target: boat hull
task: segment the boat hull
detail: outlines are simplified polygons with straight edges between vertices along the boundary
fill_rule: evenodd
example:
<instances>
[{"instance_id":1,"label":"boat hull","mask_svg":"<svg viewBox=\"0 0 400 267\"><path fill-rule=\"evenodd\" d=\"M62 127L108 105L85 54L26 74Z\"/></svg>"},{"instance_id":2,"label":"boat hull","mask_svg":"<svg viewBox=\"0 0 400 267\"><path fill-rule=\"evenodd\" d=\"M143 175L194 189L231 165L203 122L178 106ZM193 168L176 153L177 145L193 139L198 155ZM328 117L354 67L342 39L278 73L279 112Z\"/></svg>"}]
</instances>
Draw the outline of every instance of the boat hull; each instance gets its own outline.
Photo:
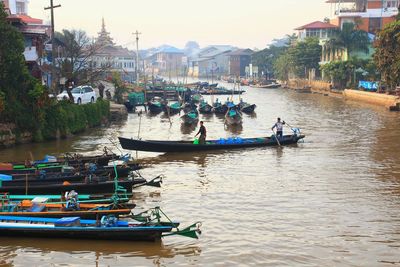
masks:
<instances>
[{"instance_id":1,"label":"boat hull","mask_svg":"<svg viewBox=\"0 0 400 267\"><path fill-rule=\"evenodd\" d=\"M7 192L10 194L60 194L64 192L74 190L82 194L90 194L107 193L111 193L115 191L115 186L114 181L106 181L108 182L92 183L71 183L63 186L63 183L43 185L36 185L28 186L27 189L24 185L16 186L1 186L0 189L3 192ZM134 184L134 181L119 181L118 185L126 189L128 193L130 193Z\"/></svg>"},{"instance_id":2,"label":"boat hull","mask_svg":"<svg viewBox=\"0 0 400 267\"><path fill-rule=\"evenodd\" d=\"M246 148L262 147L275 146L280 146L274 137L253 138L243 139L243 143L224 144L220 144L218 140L207 141L206 145L196 145L189 141L148 141L131 139L120 137L119 138L120 143L123 149L132 150L152 152L191 152L200 151L223 150L241 149ZM297 142L305 137L304 135L287 135L282 137L279 143L283 146L286 145L296 144Z\"/></svg>"}]
</instances>

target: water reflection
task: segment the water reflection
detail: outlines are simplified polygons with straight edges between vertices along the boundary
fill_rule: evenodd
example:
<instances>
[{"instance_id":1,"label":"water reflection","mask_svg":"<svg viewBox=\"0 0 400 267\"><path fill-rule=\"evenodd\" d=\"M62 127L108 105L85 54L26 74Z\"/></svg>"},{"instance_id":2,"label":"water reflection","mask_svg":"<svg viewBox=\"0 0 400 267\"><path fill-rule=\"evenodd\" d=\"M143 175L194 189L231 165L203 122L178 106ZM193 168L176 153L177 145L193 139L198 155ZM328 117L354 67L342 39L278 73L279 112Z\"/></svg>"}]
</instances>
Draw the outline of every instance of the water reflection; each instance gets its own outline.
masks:
<instances>
[{"instance_id":1,"label":"water reflection","mask_svg":"<svg viewBox=\"0 0 400 267\"><path fill-rule=\"evenodd\" d=\"M235 135L241 135L243 131L243 125L239 124L241 125L226 125L224 126L225 130Z\"/></svg>"},{"instance_id":2,"label":"water reflection","mask_svg":"<svg viewBox=\"0 0 400 267\"><path fill-rule=\"evenodd\" d=\"M197 127L197 124L188 125L183 123L181 123L180 130L183 135L188 135L193 134Z\"/></svg>"},{"instance_id":3,"label":"water reflection","mask_svg":"<svg viewBox=\"0 0 400 267\"><path fill-rule=\"evenodd\" d=\"M93 264L103 266L102 262L108 261L111 259L116 263L123 265L129 264L132 258L136 258L135 262L143 258L157 266L163 266L163 259L171 259L179 255L184 256L198 256L202 253L200 247L189 243L175 243L167 245L160 241L154 243L148 242L138 242L116 241L110 242L98 240L85 240L85 242L67 239L63 240L43 239L19 238L0 238L0 254L2 259L1 264L25 263L27 265L38 265L41 260L51 259L54 261L54 255L57 255L59 261L67 265L72 264L76 266L70 258L71 254L81 262L76 265L85 266ZM39 259L35 259L34 254L40 255ZM181 240L180 238L168 237L174 240Z\"/></svg>"}]
</instances>

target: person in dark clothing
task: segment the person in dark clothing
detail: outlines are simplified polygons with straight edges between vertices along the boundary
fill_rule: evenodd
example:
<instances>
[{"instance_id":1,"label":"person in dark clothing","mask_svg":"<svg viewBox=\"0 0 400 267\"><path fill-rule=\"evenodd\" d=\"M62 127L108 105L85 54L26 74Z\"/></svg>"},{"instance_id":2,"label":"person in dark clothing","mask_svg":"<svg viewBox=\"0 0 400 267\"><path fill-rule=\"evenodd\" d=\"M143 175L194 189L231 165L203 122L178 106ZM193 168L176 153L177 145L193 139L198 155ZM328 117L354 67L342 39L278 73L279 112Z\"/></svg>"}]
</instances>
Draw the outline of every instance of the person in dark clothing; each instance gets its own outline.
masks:
<instances>
[{"instance_id":1,"label":"person in dark clothing","mask_svg":"<svg viewBox=\"0 0 400 267\"><path fill-rule=\"evenodd\" d=\"M103 99L105 86L101 83L98 85L99 95L102 100Z\"/></svg>"},{"instance_id":2,"label":"person in dark clothing","mask_svg":"<svg viewBox=\"0 0 400 267\"><path fill-rule=\"evenodd\" d=\"M276 129L276 135L278 139L282 139L283 135L283 126L285 123L285 121L281 122L281 119L279 118L277 118L277 122L273 125L272 130L273 132L275 127Z\"/></svg>"},{"instance_id":3,"label":"person in dark clothing","mask_svg":"<svg viewBox=\"0 0 400 267\"><path fill-rule=\"evenodd\" d=\"M205 144L206 138L206 129L203 122L204 121L200 121L200 128L198 132L195 136L196 137L200 134L199 140L199 144Z\"/></svg>"}]
</instances>

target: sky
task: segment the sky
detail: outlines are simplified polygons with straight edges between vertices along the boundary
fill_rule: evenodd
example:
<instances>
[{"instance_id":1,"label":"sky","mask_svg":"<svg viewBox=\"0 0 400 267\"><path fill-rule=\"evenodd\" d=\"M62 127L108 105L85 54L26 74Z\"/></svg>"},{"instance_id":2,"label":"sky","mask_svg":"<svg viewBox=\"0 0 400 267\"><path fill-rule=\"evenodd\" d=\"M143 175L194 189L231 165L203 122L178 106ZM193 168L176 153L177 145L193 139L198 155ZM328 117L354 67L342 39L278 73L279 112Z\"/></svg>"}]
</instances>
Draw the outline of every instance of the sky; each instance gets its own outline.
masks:
<instances>
[{"instance_id":1,"label":"sky","mask_svg":"<svg viewBox=\"0 0 400 267\"><path fill-rule=\"evenodd\" d=\"M81 29L87 32L89 36L96 37L101 28L101 21L104 16L107 31L118 45L134 48L135 38L132 33L137 30L141 33L139 42L140 50L167 44L183 48L187 41L197 41L201 47L214 44L225 44L232 45L242 48L254 48L263 49L274 39L293 33L295 28L311 22L329 17L331 8L324 0L174 0L53 0L55 5L61 4L60 8L55 9L55 28L57 32L63 29ZM42 19L46 22L50 21L50 12L43 9L49 5L50 0L30 0L29 7L29 16Z\"/></svg>"}]
</instances>

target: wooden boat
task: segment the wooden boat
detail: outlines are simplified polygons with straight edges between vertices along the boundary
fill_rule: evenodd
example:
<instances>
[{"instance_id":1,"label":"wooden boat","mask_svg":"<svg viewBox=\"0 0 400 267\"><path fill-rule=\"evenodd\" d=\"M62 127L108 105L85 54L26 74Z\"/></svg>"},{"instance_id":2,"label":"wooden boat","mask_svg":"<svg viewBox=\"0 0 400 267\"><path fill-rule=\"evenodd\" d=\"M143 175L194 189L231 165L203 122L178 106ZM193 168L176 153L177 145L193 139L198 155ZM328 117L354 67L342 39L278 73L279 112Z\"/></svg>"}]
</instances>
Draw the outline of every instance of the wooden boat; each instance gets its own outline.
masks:
<instances>
[{"instance_id":1,"label":"wooden boat","mask_svg":"<svg viewBox=\"0 0 400 267\"><path fill-rule=\"evenodd\" d=\"M211 114L213 110L213 107L207 103L207 102L203 100L200 104L199 107L199 112L202 114Z\"/></svg>"},{"instance_id":2,"label":"wooden boat","mask_svg":"<svg viewBox=\"0 0 400 267\"><path fill-rule=\"evenodd\" d=\"M128 160L130 156L126 155L121 156L111 153L110 154L106 147L104 150L106 152L102 155L86 156L76 153L65 153L64 155L58 156L47 155L41 160L30 161L20 162L9 162L7 167L3 162L0 167L0 170L5 169L22 169L26 168L35 167L39 168L45 166L65 165L66 162L70 166L76 166L83 165L87 163L93 163L99 166L105 166L112 160Z\"/></svg>"},{"instance_id":3,"label":"wooden boat","mask_svg":"<svg viewBox=\"0 0 400 267\"><path fill-rule=\"evenodd\" d=\"M238 105L240 111L244 113L249 114L254 113L256 106L255 104L251 104L244 102L241 101Z\"/></svg>"},{"instance_id":4,"label":"wooden boat","mask_svg":"<svg viewBox=\"0 0 400 267\"><path fill-rule=\"evenodd\" d=\"M150 113L155 114L161 113L163 110L163 105L161 101L161 98L157 97L154 98L148 102L148 108Z\"/></svg>"},{"instance_id":5,"label":"wooden boat","mask_svg":"<svg viewBox=\"0 0 400 267\"><path fill-rule=\"evenodd\" d=\"M133 207L131 206L124 208L113 209L113 204L106 205L102 204L98 205L88 204L79 204L79 209L69 209L63 204L31 204L29 207L27 204L9 203L0 207L0 216L25 216L36 217L59 218L71 216L76 216L87 219L93 219L100 218L105 215L111 215L115 216L126 215L130 214ZM93 208L85 208L85 205L92 207Z\"/></svg>"},{"instance_id":6,"label":"wooden boat","mask_svg":"<svg viewBox=\"0 0 400 267\"><path fill-rule=\"evenodd\" d=\"M68 191L74 190L83 194L89 194L110 193L114 192L115 188L115 182L113 181L95 182L97 181L89 181L89 183L76 182L72 183L66 182L67 183L62 182L51 184L47 184L31 185L27 187L24 185L15 185L1 186L0 189L1 192L7 192L10 194L59 194ZM119 186L125 189L129 192L131 192L132 188L136 183L134 180L125 180L121 181L118 181L118 186Z\"/></svg>"},{"instance_id":7,"label":"wooden boat","mask_svg":"<svg viewBox=\"0 0 400 267\"><path fill-rule=\"evenodd\" d=\"M241 90L234 90L223 88L213 88L215 89L202 90L199 92L203 95L236 95L245 93L247 91Z\"/></svg>"},{"instance_id":8,"label":"wooden boat","mask_svg":"<svg viewBox=\"0 0 400 267\"><path fill-rule=\"evenodd\" d=\"M215 114L221 114L225 115L226 114L228 110L228 106L225 104L220 103L222 102L215 102L213 105L213 110Z\"/></svg>"},{"instance_id":9,"label":"wooden boat","mask_svg":"<svg viewBox=\"0 0 400 267\"><path fill-rule=\"evenodd\" d=\"M274 146L295 144L306 136L298 134L294 134L292 135L286 135L281 138L278 143L275 137L247 138L239 139L235 141L234 139L230 140L221 139L217 140L208 140L205 145L195 144L191 141L169 141L147 140L139 140L120 137L118 138L123 149L131 150L155 152L189 152L198 151L221 150L227 150L243 148L263 147Z\"/></svg>"},{"instance_id":10,"label":"wooden boat","mask_svg":"<svg viewBox=\"0 0 400 267\"><path fill-rule=\"evenodd\" d=\"M178 114L181 110L182 109L180 104L178 102L174 102L164 106L164 113L166 114L173 115Z\"/></svg>"},{"instance_id":11,"label":"wooden boat","mask_svg":"<svg viewBox=\"0 0 400 267\"><path fill-rule=\"evenodd\" d=\"M193 103L200 103L202 99L202 98L201 94L195 94L191 96L191 99Z\"/></svg>"},{"instance_id":12,"label":"wooden boat","mask_svg":"<svg viewBox=\"0 0 400 267\"><path fill-rule=\"evenodd\" d=\"M198 107L197 106L194 102L188 102L184 104L183 109L184 113L188 113L192 111L197 110Z\"/></svg>"},{"instance_id":13,"label":"wooden boat","mask_svg":"<svg viewBox=\"0 0 400 267\"><path fill-rule=\"evenodd\" d=\"M241 125L242 123L242 115L238 108L236 106L231 108L230 108L228 112L226 113L225 118L225 123L228 125Z\"/></svg>"},{"instance_id":14,"label":"wooden boat","mask_svg":"<svg viewBox=\"0 0 400 267\"><path fill-rule=\"evenodd\" d=\"M267 85L260 84L252 85L252 87L259 88L271 89L275 89L281 87L281 84L277 83L273 83L269 84L265 84Z\"/></svg>"},{"instance_id":15,"label":"wooden boat","mask_svg":"<svg viewBox=\"0 0 400 267\"><path fill-rule=\"evenodd\" d=\"M187 113L182 116L181 117L183 123L187 125L194 125L198 123L199 119L199 114L197 110L193 110Z\"/></svg>"},{"instance_id":16,"label":"wooden boat","mask_svg":"<svg viewBox=\"0 0 400 267\"><path fill-rule=\"evenodd\" d=\"M65 217L61 219L38 217L0 216L0 236L38 237L39 238L63 238L88 239L92 239L138 241L155 241L161 238L163 233L167 233L172 231L173 225L149 225L145 223L122 221L110 216L104 216L100 220L86 220L79 217Z\"/></svg>"},{"instance_id":17,"label":"wooden boat","mask_svg":"<svg viewBox=\"0 0 400 267\"><path fill-rule=\"evenodd\" d=\"M76 167L66 166L55 166L43 168L30 168L7 170L0 170L0 174L5 174L10 175L14 178L21 178L32 177L41 178L43 174L47 177L62 176L70 176L76 174L85 175L89 174L104 175L109 175L114 178L115 174L115 170L114 166L106 166L98 167L95 165L89 165L86 167ZM132 171L140 169L140 165L133 163L135 164L123 165L117 165L116 168L119 177L127 177Z\"/></svg>"}]
</instances>

